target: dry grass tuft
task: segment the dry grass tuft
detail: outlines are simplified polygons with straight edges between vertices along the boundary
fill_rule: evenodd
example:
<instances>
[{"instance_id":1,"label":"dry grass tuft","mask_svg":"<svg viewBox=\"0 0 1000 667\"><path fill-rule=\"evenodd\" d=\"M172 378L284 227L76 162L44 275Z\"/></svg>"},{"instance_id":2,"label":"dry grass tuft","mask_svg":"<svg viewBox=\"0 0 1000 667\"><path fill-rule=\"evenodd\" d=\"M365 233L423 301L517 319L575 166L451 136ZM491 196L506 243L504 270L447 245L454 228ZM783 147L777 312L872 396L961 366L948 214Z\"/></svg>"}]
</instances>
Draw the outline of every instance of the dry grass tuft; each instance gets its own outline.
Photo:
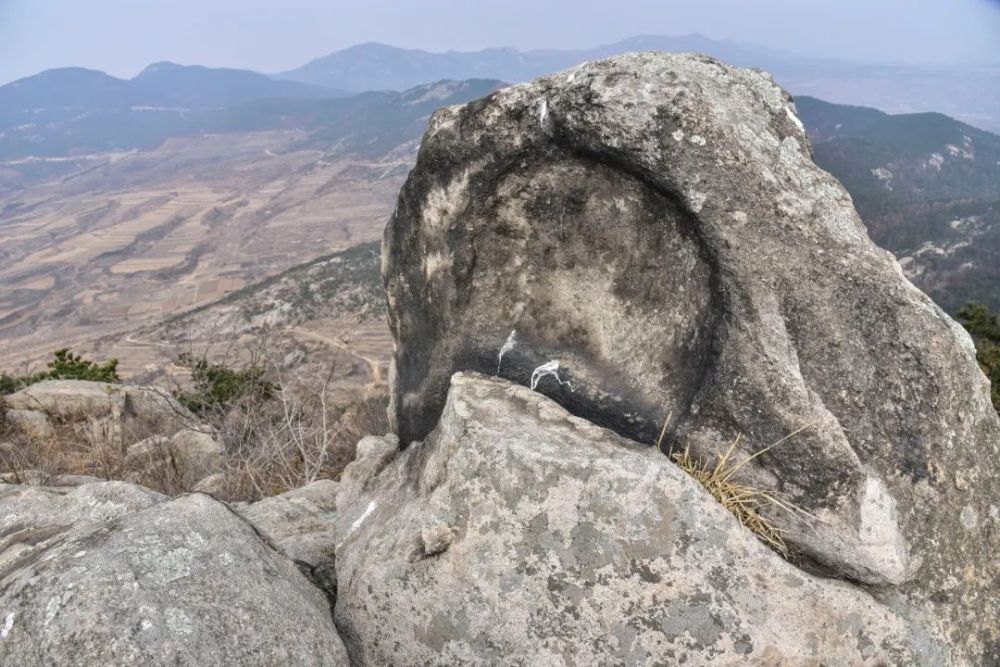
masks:
<instances>
[{"instance_id":1,"label":"dry grass tuft","mask_svg":"<svg viewBox=\"0 0 1000 667\"><path fill-rule=\"evenodd\" d=\"M757 451L738 463L733 461L732 456L741 440L740 435L735 439L724 454L717 454L718 460L714 466L693 458L688 447L681 452L674 452L669 455L679 466L698 481L716 500L737 517L740 522L751 530L763 541L785 557L790 554L783 537L784 531L761 511L768 505L810 520L813 516L780 494L760 489L734 480L735 475L752 460L814 425L808 424L769 446ZM666 425L657 445L661 445L666 429Z\"/></svg>"}]
</instances>

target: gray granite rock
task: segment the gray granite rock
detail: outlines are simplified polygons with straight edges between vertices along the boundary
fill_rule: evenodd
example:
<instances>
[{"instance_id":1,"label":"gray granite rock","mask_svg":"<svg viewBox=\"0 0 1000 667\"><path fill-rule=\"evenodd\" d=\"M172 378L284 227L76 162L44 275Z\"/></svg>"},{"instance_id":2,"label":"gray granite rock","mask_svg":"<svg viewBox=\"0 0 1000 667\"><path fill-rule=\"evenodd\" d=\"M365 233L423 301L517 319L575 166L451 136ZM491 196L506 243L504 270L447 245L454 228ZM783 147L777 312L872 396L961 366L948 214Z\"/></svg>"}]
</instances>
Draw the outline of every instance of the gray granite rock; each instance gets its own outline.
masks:
<instances>
[{"instance_id":1,"label":"gray granite rock","mask_svg":"<svg viewBox=\"0 0 1000 667\"><path fill-rule=\"evenodd\" d=\"M31 438L43 440L53 437L55 432L47 416L42 411L23 409L8 409L6 413L6 418L9 424L23 434Z\"/></svg>"},{"instance_id":2,"label":"gray granite rock","mask_svg":"<svg viewBox=\"0 0 1000 667\"><path fill-rule=\"evenodd\" d=\"M0 486L0 664L28 667L38 665L348 665L345 651L333 624L328 599L304 577L290 560L263 541L254 528L223 504L199 493L170 500L134 485L108 482L60 490Z\"/></svg>"},{"instance_id":3,"label":"gray granite rock","mask_svg":"<svg viewBox=\"0 0 1000 667\"><path fill-rule=\"evenodd\" d=\"M124 424L131 430L145 429L155 431L163 435L171 435L179 430L182 426L194 424L194 417L166 392L152 387L137 386L77 380L46 380L27 387L2 399L11 409L39 411L60 422L100 422L113 419L119 426Z\"/></svg>"},{"instance_id":4,"label":"gray granite rock","mask_svg":"<svg viewBox=\"0 0 1000 667\"><path fill-rule=\"evenodd\" d=\"M904 278L894 258L871 243L845 189L812 162L809 143L790 97L763 71L735 69L703 56L643 52L587 64L435 113L384 237L383 272L396 347L390 413L403 445L427 436L440 416L452 372L469 369L533 385L575 414L645 444L655 443L669 414L665 442L708 460L742 435L737 460L808 427L742 470L742 480L782 493L819 519L807 522L776 514L796 557L830 576L873 585L883 597L923 611L936 634L951 634L968 656L1000 655L1000 607L993 603L1000 576L1000 488L1000 426L967 334Z\"/></svg>"},{"instance_id":5,"label":"gray granite rock","mask_svg":"<svg viewBox=\"0 0 1000 667\"><path fill-rule=\"evenodd\" d=\"M366 439L343 476L337 501L337 623L354 664L545 665L945 665L952 657L946 644L857 586L809 575L771 551L696 482L664 456L573 416L543 395L498 379L457 373L440 422L426 440L399 452L394 439Z\"/></svg>"}]
</instances>

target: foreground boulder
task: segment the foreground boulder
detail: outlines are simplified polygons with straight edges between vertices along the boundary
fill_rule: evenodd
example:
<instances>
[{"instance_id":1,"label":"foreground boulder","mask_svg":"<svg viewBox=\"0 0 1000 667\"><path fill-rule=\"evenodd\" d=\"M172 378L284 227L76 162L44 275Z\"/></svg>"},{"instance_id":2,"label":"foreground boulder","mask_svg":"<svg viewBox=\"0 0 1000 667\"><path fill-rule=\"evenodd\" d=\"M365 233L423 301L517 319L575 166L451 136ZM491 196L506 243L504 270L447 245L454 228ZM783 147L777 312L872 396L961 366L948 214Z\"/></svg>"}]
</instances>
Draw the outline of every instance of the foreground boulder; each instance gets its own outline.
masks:
<instances>
[{"instance_id":1,"label":"foreground boulder","mask_svg":"<svg viewBox=\"0 0 1000 667\"><path fill-rule=\"evenodd\" d=\"M47 665L347 665L346 655L333 623L328 598L308 581L288 558L274 550L253 527L223 504L199 493L172 500L133 485L106 481L62 490L0 485L0 664L24 666Z\"/></svg>"},{"instance_id":2,"label":"foreground boulder","mask_svg":"<svg viewBox=\"0 0 1000 667\"><path fill-rule=\"evenodd\" d=\"M453 371L473 370L533 385L577 415L641 442L656 443L665 425L665 442L707 460L743 435L736 460L802 430L740 471L744 479L787 496L817 519L803 522L791 514L776 515L796 556L829 575L878 586L884 595L921 609L936 633L950 633L972 653L992 651L1000 639L1000 607L993 602L1000 579L1000 426L968 335L904 278L894 258L871 243L845 189L811 161L809 143L791 99L765 72L734 69L707 57L645 53L598 61L435 113L385 235L383 272L396 347L390 412L403 445L426 436L439 418Z\"/></svg>"},{"instance_id":3,"label":"foreground boulder","mask_svg":"<svg viewBox=\"0 0 1000 667\"><path fill-rule=\"evenodd\" d=\"M436 664L648 665L653 664L720 665L828 665L948 664L949 650L919 627L854 586L805 574L768 549L692 479L663 456L573 416L542 395L498 379L457 374L439 424L426 441L399 452L393 439L368 439L359 446L359 459L345 470L338 499L338 592L335 618L355 665Z\"/></svg>"}]
</instances>

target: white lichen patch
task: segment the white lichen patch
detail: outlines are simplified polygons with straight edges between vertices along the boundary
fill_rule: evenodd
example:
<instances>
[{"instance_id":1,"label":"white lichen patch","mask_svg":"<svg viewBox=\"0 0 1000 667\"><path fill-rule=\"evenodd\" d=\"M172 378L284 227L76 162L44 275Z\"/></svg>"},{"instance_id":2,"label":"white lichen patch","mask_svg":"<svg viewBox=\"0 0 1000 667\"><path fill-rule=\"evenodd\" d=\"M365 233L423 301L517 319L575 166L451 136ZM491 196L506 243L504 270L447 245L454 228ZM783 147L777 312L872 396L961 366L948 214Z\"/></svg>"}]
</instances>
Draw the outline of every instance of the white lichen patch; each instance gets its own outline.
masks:
<instances>
[{"instance_id":1,"label":"white lichen patch","mask_svg":"<svg viewBox=\"0 0 1000 667\"><path fill-rule=\"evenodd\" d=\"M687 197L691 210L695 213L700 213L705 203L707 200L707 194L692 190L687 193Z\"/></svg>"},{"instance_id":2,"label":"white lichen patch","mask_svg":"<svg viewBox=\"0 0 1000 667\"><path fill-rule=\"evenodd\" d=\"M978 514L974 507L967 505L960 511L960 521L965 529L970 531L976 529L978 525Z\"/></svg>"},{"instance_id":3,"label":"white lichen patch","mask_svg":"<svg viewBox=\"0 0 1000 667\"><path fill-rule=\"evenodd\" d=\"M349 526L348 535L353 533L357 530L376 508L377 506L375 501L371 501L362 514Z\"/></svg>"},{"instance_id":4,"label":"white lichen patch","mask_svg":"<svg viewBox=\"0 0 1000 667\"><path fill-rule=\"evenodd\" d=\"M429 281L434 279L438 273L451 266L451 260L450 255L437 251L427 253L424 260L425 278Z\"/></svg>"},{"instance_id":5,"label":"white lichen patch","mask_svg":"<svg viewBox=\"0 0 1000 667\"><path fill-rule=\"evenodd\" d=\"M430 230L443 230L448 228L457 210L461 210L468 200L468 187L472 170L468 168L446 185L429 189L426 195L422 215L424 224Z\"/></svg>"},{"instance_id":6,"label":"white lichen patch","mask_svg":"<svg viewBox=\"0 0 1000 667\"><path fill-rule=\"evenodd\" d=\"M70 600L73 594L72 591L66 591L61 596L57 595L49 599L45 608L44 625L48 626L55 618L64 605Z\"/></svg>"},{"instance_id":7,"label":"white lichen patch","mask_svg":"<svg viewBox=\"0 0 1000 667\"><path fill-rule=\"evenodd\" d=\"M676 129L671 135L674 140L679 143L683 141L685 134L682 129Z\"/></svg>"},{"instance_id":8,"label":"white lichen patch","mask_svg":"<svg viewBox=\"0 0 1000 667\"><path fill-rule=\"evenodd\" d=\"M701 147L705 146L707 143L706 139L699 135L692 135L689 140L691 144Z\"/></svg>"},{"instance_id":9,"label":"white lichen patch","mask_svg":"<svg viewBox=\"0 0 1000 667\"><path fill-rule=\"evenodd\" d=\"M191 550L183 547L179 547L160 554L154 571L150 578L159 584L168 584L191 575L191 565L194 556Z\"/></svg>"},{"instance_id":10,"label":"white lichen patch","mask_svg":"<svg viewBox=\"0 0 1000 667\"><path fill-rule=\"evenodd\" d=\"M190 635L193 631L193 627L191 619L184 610L177 608L169 608L165 614L166 626L172 632L176 634Z\"/></svg>"},{"instance_id":11,"label":"white lichen patch","mask_svg":"<svg viewBox=\"0 0 1000 667\"><path fill-rule=\"evenodd\" d=\"M793 136L789 136L782 141L780 147L780 157L782 161L787 164L795 164L800 160L803 154L802 144Z\"/></svg>"}]
</instances>

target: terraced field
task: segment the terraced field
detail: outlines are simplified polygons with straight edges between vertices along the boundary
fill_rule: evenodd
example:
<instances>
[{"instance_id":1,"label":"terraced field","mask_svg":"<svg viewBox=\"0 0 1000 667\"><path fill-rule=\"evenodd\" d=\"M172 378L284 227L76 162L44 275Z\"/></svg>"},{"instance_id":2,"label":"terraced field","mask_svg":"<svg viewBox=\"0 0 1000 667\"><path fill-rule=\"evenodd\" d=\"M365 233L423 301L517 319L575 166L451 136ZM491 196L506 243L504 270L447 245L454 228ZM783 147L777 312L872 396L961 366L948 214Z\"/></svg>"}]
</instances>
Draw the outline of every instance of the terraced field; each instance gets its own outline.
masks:
<instances>
[{"instance_id":1,"label":"terraced field","mask_svg":"<svg viewBox=\"0 0 1000 667\"><path fill-rule=\"evenodd\" d=\"M324 151L296 146L301 137L297 132L272 131L172 140L152 152L81 161L79 169L26 188L7 191L0 204L0 283L6 287L0 294L0 369L44 359L57 347L70 346L82 351L120 356L125 374L135 374L162 362L163 345L138 345L136 333L321 255L378 239L413 155L396 158L364 159L337 157Z\"/></svg>"}]
</instances>

